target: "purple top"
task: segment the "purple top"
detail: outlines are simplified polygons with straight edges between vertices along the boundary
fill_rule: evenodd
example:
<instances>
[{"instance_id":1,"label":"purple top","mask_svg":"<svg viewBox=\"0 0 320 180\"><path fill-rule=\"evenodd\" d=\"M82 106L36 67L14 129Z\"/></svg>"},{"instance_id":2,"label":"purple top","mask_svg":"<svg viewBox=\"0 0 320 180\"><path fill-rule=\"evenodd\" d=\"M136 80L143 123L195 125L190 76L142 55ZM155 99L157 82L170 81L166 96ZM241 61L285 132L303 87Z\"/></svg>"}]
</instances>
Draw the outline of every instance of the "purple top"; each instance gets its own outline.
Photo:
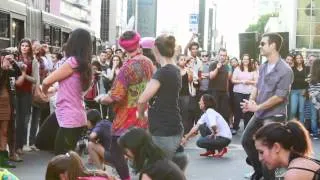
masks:
<instances>
[{"instance_id":1,"label":"purple top","mask_svg":"<svg viewBox=\"0 0 320 180\"><path fill-rule=\"evenodd\" d=\"M72 75L64 79L59 82L59 88L57 94L56 110L56 114L59 126L65 128L72 128L81 127L86 125L86 114L84 105L83 101L84 101L83 95L80 78L80 74L75 71ZM78 67L78 63L74 57L70 57L65 61L74 69Z\"/></svg>"}]
</instances>

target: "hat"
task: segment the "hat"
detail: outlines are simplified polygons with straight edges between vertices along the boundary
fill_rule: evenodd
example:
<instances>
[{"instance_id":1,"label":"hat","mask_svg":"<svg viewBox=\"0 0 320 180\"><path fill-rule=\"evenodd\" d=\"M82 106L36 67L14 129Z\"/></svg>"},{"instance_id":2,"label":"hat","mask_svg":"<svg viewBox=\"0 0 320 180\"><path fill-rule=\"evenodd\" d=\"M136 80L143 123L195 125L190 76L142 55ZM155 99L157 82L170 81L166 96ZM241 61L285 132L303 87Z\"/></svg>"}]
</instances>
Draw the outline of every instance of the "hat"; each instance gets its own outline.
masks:
<instances>
[{"instance_id":1,"label":"hat","mask_svg":"<svg viewBox=\"0 0 320 180\"><path fill-rule=\"evenodd\" d=\"M139 33L137 32L133 32L136 34L130 39L125 39L122 37L120 37L119 41L119 45L124 49L129 52L131 52L135 50L139 47L139 42L141 38Z\"/></svg>"},{"instance_id":2,"label":"hat","mask_svg":"<svg viewBox=\"0 0 320 180\"><path fill-rule=\"evenodd\" d=\"M143 37L145 38L141 38L140 42L140 46L144 49L152 49L154 46L155 42L155 38L151 37Z\"/></svg>"}]
</instances>

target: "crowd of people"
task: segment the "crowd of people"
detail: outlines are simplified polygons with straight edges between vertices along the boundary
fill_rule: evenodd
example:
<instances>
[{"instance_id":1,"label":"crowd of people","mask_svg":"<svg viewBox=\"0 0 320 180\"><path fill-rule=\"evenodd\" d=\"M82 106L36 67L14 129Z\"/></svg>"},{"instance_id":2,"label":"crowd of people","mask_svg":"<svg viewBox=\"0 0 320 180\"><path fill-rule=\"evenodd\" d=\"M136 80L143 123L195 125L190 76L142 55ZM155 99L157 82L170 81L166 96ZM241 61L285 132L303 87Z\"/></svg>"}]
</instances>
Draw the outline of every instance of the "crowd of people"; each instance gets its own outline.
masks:
<instances>
[{"instance_id":1,"label":"crowd of people","mask_svg":"<svg viewBox=\"0 0 320 180\"><path fill-rule=\"evenodd\" d=\"M248 54L243 54L240 60L229 57L226 49L220 48L216 56L209 52L200 50L194 34L184 50L177 44L174 36L165 34L152 38L141 38L137 31L125 31L119 39L120 49L107 48L100 52L99 57L93 57L90 34L85 29L75 29L60 52L51 52L46 43L24 39L19 43L17 51L1 50L0 91L0 166L6 168L15 168L15 162L22 162L24 152L29 151L49 150L58 155L50 161L47 168L46 179L88 179L93 176L103 179L114 179L104 171L106 163L115 168L121 180L130 180L129 165L139 175L139 179L186 179L184 174L188 161L183 148L191 137L200 134L196 144L206 151L199 156L219 158L226 154L233 135L239 134L242 120L244 129L241 142L247 155L247 163L253 167L254 172L250 179L274 179L274 169L278 167L290 167L285 177L292 179L292 174L297 173L310 179L318 174L319 164L314 160L309 158L311 147L309 133L314 139L318 139L318 115L320 107L320 60L314 55L308 56L308 61L304 62L302 54L288 55L284 62L279 55L283 37L274 33L263 35L259 46L261 55L266 57L267 61L261 65ZM87 136L88 142L88 163L95 165L98 171L89 171L84 166L79 152L74 152L80 145L79 140ZM307 119L311 122L310 133L304 126ZM303 162L313 164L311 169L305 168ZM295 144L292 140L298 137L302 144Z\"/></svg>"}]
</instances>

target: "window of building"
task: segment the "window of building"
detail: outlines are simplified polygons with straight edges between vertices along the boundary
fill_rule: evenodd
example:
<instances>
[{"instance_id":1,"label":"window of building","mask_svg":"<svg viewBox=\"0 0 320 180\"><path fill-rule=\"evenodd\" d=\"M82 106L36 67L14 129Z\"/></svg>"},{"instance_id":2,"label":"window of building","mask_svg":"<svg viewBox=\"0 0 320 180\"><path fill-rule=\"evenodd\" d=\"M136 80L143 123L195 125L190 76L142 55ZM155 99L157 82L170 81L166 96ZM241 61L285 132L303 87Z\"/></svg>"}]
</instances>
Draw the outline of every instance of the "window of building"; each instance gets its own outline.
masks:
<instances>
[{"instance_id":1,"label":"window of building","mask_svg":"<svg viewBox=\"0 0 320 180\"><path fill-rule=\"evenodd\" d=\"M320 35L320 1L318 0L298 0L297 19L297 28L296 47L299 48L320 49L320 43L319 39Z\"/></svg>"},{"instance_id":2,"label":"window of building","mask_svg":"<svg viewBox=\"0 0 320 180\"><path fill-rule=\"evenodd\" d=\"M10 18L9 14L1 12L0 13L0 37L5 38L10 38Z\"/></svg>"}]
</instances>

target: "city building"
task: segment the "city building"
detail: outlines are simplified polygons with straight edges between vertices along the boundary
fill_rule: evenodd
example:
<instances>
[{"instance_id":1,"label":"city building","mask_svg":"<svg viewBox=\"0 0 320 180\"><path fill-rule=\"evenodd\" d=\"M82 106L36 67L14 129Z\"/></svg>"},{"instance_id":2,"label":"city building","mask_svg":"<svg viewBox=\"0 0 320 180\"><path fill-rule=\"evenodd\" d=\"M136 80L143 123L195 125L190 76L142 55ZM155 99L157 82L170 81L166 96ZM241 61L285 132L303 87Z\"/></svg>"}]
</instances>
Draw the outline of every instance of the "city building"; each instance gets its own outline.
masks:
<instances>
[{"instance_id":1,"label":"city building","mask_svg":"<svg viewBox=\"0 0 320 180\"><path fill-rule=\"evenodd\" d=\"M93 41L95 40L95 33L91 27L91 0L1 0L1 3L6 5L0 7L0 48L3 48L11 46L17 46L17 43L24 37L45 42L54 50L59 49L67 40L71 31L76 28L83 28L87 30L91 33Z\"/></svg>"},{"instance_id":2,"label":"city building","mask_svg":"<svg viewBox=\"0 0 320 180\"><path fill-rule=\"evenodd\" d=\"M279 17L277 18L270 19L268 23L265 28L266 32L289 32L289 49L302 52L307 54L311 53L320 54L320 0L282 0L280 6L279 13Z\"/></svg>"}]
</instances>

